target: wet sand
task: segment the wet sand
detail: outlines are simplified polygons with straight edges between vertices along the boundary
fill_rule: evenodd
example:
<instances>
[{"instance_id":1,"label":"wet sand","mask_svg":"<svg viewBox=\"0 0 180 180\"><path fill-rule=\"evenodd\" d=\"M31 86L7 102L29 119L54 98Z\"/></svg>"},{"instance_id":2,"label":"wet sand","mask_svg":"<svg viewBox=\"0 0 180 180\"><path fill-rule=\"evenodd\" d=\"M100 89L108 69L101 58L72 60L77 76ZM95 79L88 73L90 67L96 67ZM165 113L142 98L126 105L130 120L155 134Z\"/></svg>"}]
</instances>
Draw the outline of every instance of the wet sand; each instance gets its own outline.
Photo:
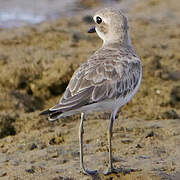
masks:
<instances>
[{"instance_id":1,"label":"wet sand","mask_svg":"<svg viewBox=\"0 0 180 180\"><path fill-rule=\"evenodd\" d=\"M39 112L54 105L59 99L66 87L73 73L81 63L87 59L102 43L96 34L90 35L86 32L90 26L88 16L77 16L70 18L60 18L52 22L44 22L38 25L0 30L0 69L1 73L0 84L0 179L67 179L92 179L87 176L79 173L79 154L78 137L79 115L60 120L51 124L43 117L38 116ZM130 103L121 108L114 126L113 145L114 167L130 170L127 174L119 173L104 177L101 172L106 169L108 161L107 142L108 115L105 113L89 115L85 123L85 160L89 168L101 170L94 179L124 179L132 180L136 179L149 180L169 179L176 180L180 179L180 130L179 126L180 120L180 54L179 50L180 38L179 30L180 26L179 17L180 13L178 0L170 1L152 0L148 1L144 0L134 4L128 11L130 30L133 45L143 64L143 79L139 90Z\"/></svg>"}]
</instances>

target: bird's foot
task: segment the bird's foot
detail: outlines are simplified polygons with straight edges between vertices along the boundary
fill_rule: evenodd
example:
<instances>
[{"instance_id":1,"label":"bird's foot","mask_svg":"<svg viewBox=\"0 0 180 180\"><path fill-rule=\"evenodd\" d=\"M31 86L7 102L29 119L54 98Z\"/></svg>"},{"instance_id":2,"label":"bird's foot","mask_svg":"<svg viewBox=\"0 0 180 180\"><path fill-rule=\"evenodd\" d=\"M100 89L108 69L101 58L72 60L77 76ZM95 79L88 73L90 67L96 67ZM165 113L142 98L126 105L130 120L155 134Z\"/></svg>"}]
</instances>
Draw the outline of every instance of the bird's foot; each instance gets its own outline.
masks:
<instances>
[{"instance_id":1,"label":"bird's foot","mask_svg":"<svg viewBox=\"0 0 180 180\"><path fill-rule=\"evenodd\" d=\"M118 171L113 167L108 167L108 169L104 172L103 173L104 175L108 175L112 173L118 173Z\"/></svg>"},{"instance_id":2,"label":"bird's foot","mask_svg":"<svg viewBox=\"0 0 180 180\"><path fill-rule=\"evenodd\" d=\"M81 173L82 172L84 174L91 176L97 174L97 170L88 170L82 169Z\"/></svg>"}]
</instances>

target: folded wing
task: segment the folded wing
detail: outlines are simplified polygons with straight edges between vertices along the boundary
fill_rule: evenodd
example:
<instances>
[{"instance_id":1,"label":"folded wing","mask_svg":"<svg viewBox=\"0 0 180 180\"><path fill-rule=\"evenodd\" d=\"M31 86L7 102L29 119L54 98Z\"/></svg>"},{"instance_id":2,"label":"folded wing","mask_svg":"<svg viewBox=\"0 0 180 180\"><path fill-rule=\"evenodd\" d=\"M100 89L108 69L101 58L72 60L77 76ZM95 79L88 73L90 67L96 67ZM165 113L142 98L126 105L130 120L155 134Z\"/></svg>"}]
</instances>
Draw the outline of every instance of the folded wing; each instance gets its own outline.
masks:
<instances>
[{"instance_id":1,"label":"folded wing","mask_svg":"<svg viewBox=\"0 0 180 180\"><path fill-rule=\"evenodd\" d=\"M62 112L71 110L76 109L82 106L90 104L107 99L114 98L118 98L121 96L125 96L136 87L140 78L141 66L140 60L136 57L128 58L121 60L117 58L113 60L108 60L104 61L100 60L90 60L86 63L82 64L79 68L74 74L64 94L60 100L58 104L51 108L50 111L60 111Z\"/></svg>"}]
</instances>

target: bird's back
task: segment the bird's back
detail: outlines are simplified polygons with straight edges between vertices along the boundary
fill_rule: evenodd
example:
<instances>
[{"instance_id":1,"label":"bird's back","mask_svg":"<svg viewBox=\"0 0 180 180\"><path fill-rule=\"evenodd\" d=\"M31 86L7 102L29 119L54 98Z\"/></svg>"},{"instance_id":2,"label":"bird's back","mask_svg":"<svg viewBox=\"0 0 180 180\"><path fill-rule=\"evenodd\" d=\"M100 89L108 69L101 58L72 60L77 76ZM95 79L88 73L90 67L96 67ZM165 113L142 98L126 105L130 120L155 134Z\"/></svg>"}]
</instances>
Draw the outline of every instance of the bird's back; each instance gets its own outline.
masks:
<instances>
[{"instance_id":1,"label":"bird's back","mask_svg":"<svg viewBox=\"0 0 180 180\"><path fill-rule=\"evenodd\" d=\"M135 91L139 85L141 78L141 64L139 59L131 48L126 48L113 45L108 47L103 47L97 51L89 58L87 62L82 64L77 70L74 74L64 94L57 105L50 109L52 111L60 111L63 113L69 111L79 112L78 109L82 111L82 107L86 106L91 105L91 111L93 111L93 104L97 104L94 107L94 111L98 110L97 105L102 106L105 104L105 107L102 107L102 110L108 108L111 110L116 107L124 104L131 99L131 95Z\"/></svg>"}]
</instances>

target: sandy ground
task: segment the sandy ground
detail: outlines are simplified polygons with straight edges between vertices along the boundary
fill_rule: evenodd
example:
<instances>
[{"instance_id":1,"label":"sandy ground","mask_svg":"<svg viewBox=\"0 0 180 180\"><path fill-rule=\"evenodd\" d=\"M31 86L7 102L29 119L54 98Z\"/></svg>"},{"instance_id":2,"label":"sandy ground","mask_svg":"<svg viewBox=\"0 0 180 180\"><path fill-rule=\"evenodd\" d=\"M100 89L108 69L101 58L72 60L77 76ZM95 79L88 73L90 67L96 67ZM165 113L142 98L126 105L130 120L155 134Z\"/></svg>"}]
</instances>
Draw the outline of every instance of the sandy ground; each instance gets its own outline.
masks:
<instances>
[{"instance_id":1,"label":"sandy ground","mask_svg":"<svg viewBox=\"0 0 180 180\"><path fill-rule=\"evenodd\" d=\"M45 22L38 25L8 29L0 29L0 126L0 180L39 179L67 180L92 179L92 178L80 173L79 162L79 147L78 139L79 115L60 120L51 124L43 117L38 116L39 112L54 105L63 93L75 69L103 43L96 35L90 35L86 32L91 25L89 16L75 16L71 18L60 18L53 22ZM101 172L107 168L108 161L107 142L108 114L96 114L87 116L85 124L85 157L86 165L93 170L98 168L99 172L93 179L153 180L165 179L180 180L180 59L180 53L179 49L180 43L180 10L178 0L171 1L165 0L143 0L136 3L128 10L128 14L132 41L134 47L143 62L143 79L140 89L131 102L124 106L119 113L114 126L113 147L114 166L118 169L127 170L127 173L112 174L106 177ZM81 6L87 6L87 1L81 1ZM96 6L93 0L92 8Z\"/></svg>"}]
</instances>

